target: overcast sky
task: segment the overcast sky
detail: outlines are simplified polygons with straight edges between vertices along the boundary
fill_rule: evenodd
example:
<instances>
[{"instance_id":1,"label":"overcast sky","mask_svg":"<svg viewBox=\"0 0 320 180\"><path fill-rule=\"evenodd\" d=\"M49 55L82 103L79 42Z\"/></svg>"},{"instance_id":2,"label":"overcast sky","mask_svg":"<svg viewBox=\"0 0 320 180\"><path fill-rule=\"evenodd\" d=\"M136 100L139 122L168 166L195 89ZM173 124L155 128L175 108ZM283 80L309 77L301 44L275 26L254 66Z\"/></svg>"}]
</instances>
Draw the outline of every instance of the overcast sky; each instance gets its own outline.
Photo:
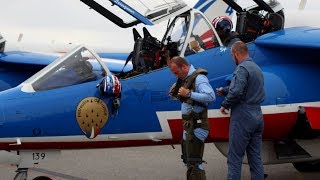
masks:
<instances>
[{"instance_id":1,"label":"overcast sky","mask_svg":"<svg viewBox=\"0 0 320 180\"><path fill-rule=\"evenodd\" d=\"M24 38L30 37L33 31L39 39L44 39L48 37L56 39L59 38L66 41L71 41L82 40L90 43L90 41L95 42L107 43L114 46L121 35L122 39L132 39L132 29L123 29L118 27L83 3L79 0L0 0L1 7L0 16L0 33L9 39L12 38L16 39L23 30ZM300 0L279 0L286 9L298 9ZM308 10L315 10L319 8L319 0L308 0L305 8ZM238 0L239 4L246 5L253 1L245 0ZM191 7L198 1L194 0L185 0ZM81 32L86 31L90 32L90 40L81 36L88 36ZM45 30L51 34L42 33ZM162 34L156 34L156 36L162 36ZM105 0L96 0L101 1L107 1ZM132 44L131 40L128 43ZM148 27L152 30L152 27Z\"/></svg>"},{"instance_id":2,"label":"overcast sky","mask_svg":"<svg viewBox=\"0 0 320 180\"><path fill-rule=\"evenodd\" d=\"M39 28L46 27L63 27L68 26L76 28L88 28L100 30L100 29L107 30L110 28L104 28L111 26L111 27L116 26L105 18L93 10L89 9L90 8L79 0L0 0L1 8L0 14L1 26L5 26L10 25L10 26L39 27ZM184 0L190 4L194 4L195 0ZM96 0L98 2L102 0ZM109 4L108 2L103 4Z\"/></svg>"},{"instance_id":3,"label":"overcast sky","mask_svg":"<svg viewBox=\"0 0 320 180\"><path fill-rule=\"evenodd\" d=\"M79 0L0 0L1 8L0 14L1 26L22 26L27 27L29 26L42 28L45 27L65 27L67 26L75 28L85 28L107 31L113 26L115 26L102 16L94 11L89 9L88 6L83 3ZM288 9L297 9L299 5L300 0L281 0L281 4ZM319 9L318 0L308 0L306 7L306 9L313 10ZM241 4L247 4L254 1L244 0L237 0ZM197 0L185 0L188 4L193 5Z\"/></svg>"}]
</instances>

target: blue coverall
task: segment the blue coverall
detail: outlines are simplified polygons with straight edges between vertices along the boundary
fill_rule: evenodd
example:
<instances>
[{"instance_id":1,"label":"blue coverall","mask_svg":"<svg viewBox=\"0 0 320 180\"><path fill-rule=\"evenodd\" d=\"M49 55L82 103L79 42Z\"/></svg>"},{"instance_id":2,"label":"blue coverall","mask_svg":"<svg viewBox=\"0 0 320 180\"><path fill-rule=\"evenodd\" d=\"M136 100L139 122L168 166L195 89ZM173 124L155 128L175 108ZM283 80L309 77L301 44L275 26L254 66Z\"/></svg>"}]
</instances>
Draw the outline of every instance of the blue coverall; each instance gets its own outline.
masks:
<instances>
[{"instance_id":1,"label":"blue coverall","mask_svg":"<svg viewBox=\"0 0 320 180\"><path fill-rule=\"evenodd\" d=\"M231 108L231 117L229 129L229 148L227 164L228 164L228 180L241 180L241 168L243 159L246 151L251 174L251 179L256 180L263 180L264 176L263 163L261 157L263 122L263 117L260 104L264 99L265 95L264 90L264 78L261 69L253 62L252 58L248 57L243 60L237 67L233 75L233 78L229 87L224 87L223 93L227 94L222 104L223 107L227 109Z\"/></svg>"}]
</instances>

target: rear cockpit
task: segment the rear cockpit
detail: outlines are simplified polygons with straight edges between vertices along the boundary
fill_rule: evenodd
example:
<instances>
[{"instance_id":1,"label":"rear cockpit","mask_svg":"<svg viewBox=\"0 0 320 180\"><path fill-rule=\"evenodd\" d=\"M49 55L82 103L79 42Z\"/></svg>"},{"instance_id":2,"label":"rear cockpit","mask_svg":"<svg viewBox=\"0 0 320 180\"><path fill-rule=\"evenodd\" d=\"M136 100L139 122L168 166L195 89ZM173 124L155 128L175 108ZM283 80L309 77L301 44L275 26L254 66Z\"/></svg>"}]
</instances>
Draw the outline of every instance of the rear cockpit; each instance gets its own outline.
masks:
<instances>
[{"instance_id":1,"label":"rear cockpit","mask_svg":"<svg viewBox=\"0 0 320 180\"><path fill-rule=\"evenodd\" d=\"M254 5L246 8L241 7L232 0L222 0L225 2L232 8L237 12L236 32L239 33L240 39L245 42L249 42L253 41L258 37L264 34L275 31L280 30L284 28L285 18L283 8L280 3L276 0L254 0Z\"/></svg>"},{"instance_id":2,"label":"rear cockpit","mask_svg":"<svg viewBox=\"0 0 320 180\"><path fill-rule=\"evenodd\" d=\"M110 0L111 4L125 12L126 17L118 13L112 12L107 9L93 0L80 0L117 25L124 28L130 27L142 23L146 25L152 25L169 19L165 34L161 41L150 34L144 26L142 37L134 27L133 29L134 45L133 50L128 57L123 68L130 62L132 63L132 70L125 72L122 71L115 75L123 79L147 73L151 71L157 70L167 66L167 60L172 57L178 55L183 57L203 52L216 47L227 46L225 42L222 42L223 36L219 37L217 32L212 23L213 19L209 20L200 10L190 8L182 0L161 0L157 1L149 0L139 0L135 1L125 0ZM273 0L269 2L265 2L262 0L253 0L258 5L244 9L237 4L232 0L222 0L237 12L237 23L236 30L239 34L238 38L245 42L252 42L259 36L272 31L278 30L283 28L284 20L283 10L280 4ZM130 20L125 22L123 19Z\"/></svg>"}]
</instances>

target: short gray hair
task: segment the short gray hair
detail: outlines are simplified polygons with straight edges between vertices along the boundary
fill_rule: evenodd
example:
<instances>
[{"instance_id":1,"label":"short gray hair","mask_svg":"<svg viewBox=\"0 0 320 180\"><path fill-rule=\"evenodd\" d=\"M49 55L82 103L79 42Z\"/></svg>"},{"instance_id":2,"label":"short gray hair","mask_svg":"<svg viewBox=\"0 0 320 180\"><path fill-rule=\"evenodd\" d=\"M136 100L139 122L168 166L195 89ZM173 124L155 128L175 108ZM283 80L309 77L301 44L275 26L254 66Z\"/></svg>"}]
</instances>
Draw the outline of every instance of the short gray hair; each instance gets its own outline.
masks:
<instances>
[{"instance_id":1,"label":"short gray hair","mask_svg":"<svg viewBox=\"0 0 320 180\"><path fill-rule=\"evenodd\" d=\"M237 52L243 55L248 54L248 48L247 46L244 42L240 41L236 41L231 47L231 51L232 53Z\"/></svg>"}]
</instances>

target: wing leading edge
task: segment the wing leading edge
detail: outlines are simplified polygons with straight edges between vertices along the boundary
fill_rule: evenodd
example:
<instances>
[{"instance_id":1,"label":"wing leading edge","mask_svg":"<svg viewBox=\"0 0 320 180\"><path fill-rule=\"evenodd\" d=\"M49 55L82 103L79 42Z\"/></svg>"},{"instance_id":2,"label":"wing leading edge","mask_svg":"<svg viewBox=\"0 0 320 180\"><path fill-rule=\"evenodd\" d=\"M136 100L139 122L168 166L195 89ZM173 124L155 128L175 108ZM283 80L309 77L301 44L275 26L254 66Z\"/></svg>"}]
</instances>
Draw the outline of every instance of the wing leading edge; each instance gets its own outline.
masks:
<instances>
[{"instance_id":1,"label":"wing leading edge","mask_svg":"<svg viewBox=\"0 0 320 180\"><path fill-rule=\"evenodd\" d=\"M58 56L48 55L38 53L26 52L14 51L10 51L8 52L0 53L0 63L4 63L21 64L40 65L45 66L49 64L59 57Z\"/></svg>"}]
</instances>

